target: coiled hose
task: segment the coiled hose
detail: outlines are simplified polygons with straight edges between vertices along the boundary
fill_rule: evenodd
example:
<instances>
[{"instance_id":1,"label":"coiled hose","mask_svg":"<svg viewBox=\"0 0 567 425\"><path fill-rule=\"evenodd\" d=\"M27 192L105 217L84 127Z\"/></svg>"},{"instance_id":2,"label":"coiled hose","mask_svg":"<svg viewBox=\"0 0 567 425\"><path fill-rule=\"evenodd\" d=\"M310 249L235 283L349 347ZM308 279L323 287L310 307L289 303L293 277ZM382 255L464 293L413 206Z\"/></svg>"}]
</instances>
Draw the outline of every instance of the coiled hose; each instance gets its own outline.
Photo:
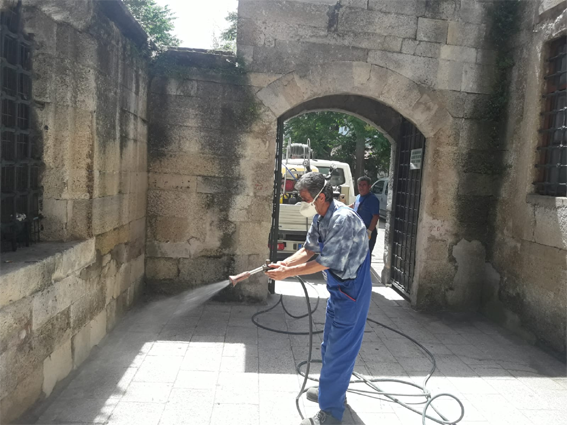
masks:
<instances>
[{"instance_id":1,"label":"coiled hose","mask_svg":"<svg viewBox=\"0 0 567 425\"><path fill-rule=\"evenodd\" d=\"M409 381L398 379L377 378L369 379L354 371L353 376L358 379L351 380L351 383L365 383L372 391L355 390L348 389L349 392L368 396L375 395L381 396L406 408L422 417L422 424L425 425L427 419L443 425L455 425L463 419L465 411L463 404L455 395L448 393L442 393L433 396L427 388L427 384L437 367L435 358L429 350L413 338L401 332L375 320L367 317L367 321L374 323L402 336L417 345L425 354L432 363L431 369L421 385ZM318 383L318 379L309 376L311 363L321 363L321 360L312 360L313 335L324 331L313 331L313 325L312 314L318 307L320 300L318 295L314 309L312 309L306 284L316 290L315 286L305 282L300 276L294 276L300 283L304 292L307 308L307 314L296 316L290 313L285 307L282 294L276 304L265 310L255 313L251 318L253 323L260 328L277 333L292 335L309 335L309 343L308 359L300 363L296 366L297 373L304 377L301 389L296 398L296 406L300 416L304 418L299 405L300 397L310 388L306 388L308 379ZM262 325L255 318L272 310L281 304L286 314L295 319L309 317L309 332L294 332L275 329ZM458 403L461 412L459 418L455 420L450 420L441 413L432 403L440 397L449 397ZM413 393L391 393L383 390L374 383L396 383L410 386L420 391ZM407 403L397 397L424 397L422 401ZM440 418L434 417L428 414L430 407ZM412 406L423 405L421 410ZM305 373L300 369L305 365Z\"/></svg>"}]
</instances>

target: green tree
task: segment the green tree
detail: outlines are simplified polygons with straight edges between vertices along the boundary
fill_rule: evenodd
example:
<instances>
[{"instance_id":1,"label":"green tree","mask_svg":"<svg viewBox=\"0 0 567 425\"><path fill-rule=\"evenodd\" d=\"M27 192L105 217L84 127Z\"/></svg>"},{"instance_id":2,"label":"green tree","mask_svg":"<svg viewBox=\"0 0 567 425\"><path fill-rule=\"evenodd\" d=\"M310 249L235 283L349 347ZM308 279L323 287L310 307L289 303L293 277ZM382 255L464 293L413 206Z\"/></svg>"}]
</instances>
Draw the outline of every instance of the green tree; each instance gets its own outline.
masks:
<instances>
[{"instance_id":1,"label":"green tree","mask_svg":"<svg viewBox=\"0 0 567 425\"><path fill-rule=\"evenodd\" d=\"M385 136L371 125L351 115L337 112L325 111L304 114L293 118L287 121L284 126L284 137L287 143L306 143L310 138L314 158L340 161L348 163L351 167L355 178L366 175L374 179L380 174L387 174L389 169L391 147L389 142Z\"/></svg>"},{"instance_id":2,"label":"green tree","mask_svg":"<svg viewBox=\"0 0 567 425\"><path fill-rule=\"evenodd\" d=\"M220 41L214 34L213 39L213 48L217 50L230 51L235 52L236 50L237 27L238 15L236 11L232 12L229 12L225 19L229 24L226 30L222 31L220 35Z\"/></svg>"},{"instance_id":3,"label":"green tree","mask_svg":"<svg viewBox=\"0 0 567 425\"><path fill-rule=\"evenodd\" d=\"M163 6L158 5L155 0L122 0L147 33L151 42L156 46L158 52L164 51L168 46L179 46L180 40L172 34L174 27L174 21L176 18L174 14L167 5Z\"/></svg>"}]
</instances>

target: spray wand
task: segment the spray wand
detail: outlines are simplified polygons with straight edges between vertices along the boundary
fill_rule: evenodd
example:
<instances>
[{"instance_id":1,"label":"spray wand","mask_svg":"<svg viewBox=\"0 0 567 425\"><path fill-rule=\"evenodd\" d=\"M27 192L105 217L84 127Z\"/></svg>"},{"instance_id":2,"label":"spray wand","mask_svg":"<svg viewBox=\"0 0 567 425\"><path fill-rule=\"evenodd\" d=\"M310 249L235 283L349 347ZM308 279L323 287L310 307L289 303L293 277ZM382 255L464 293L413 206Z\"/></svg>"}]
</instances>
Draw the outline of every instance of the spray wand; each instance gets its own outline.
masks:
<instances>
[{"instance_id":1,"label":"spray wand","mask_svg":"<svg viewBox=\"0 0 567 425\"><path fill-rule=\"evenodd\" d=\"M261 272L265 272L269 270L270 269L269 265L271 264L270 260L266 260L265 264L257 268L250 271L246 271L239 274L235 276L229 276L229 280L232 285L234 286L238 283L242 281L247 279L253 275Z\"/></svg>"}]
</instances>

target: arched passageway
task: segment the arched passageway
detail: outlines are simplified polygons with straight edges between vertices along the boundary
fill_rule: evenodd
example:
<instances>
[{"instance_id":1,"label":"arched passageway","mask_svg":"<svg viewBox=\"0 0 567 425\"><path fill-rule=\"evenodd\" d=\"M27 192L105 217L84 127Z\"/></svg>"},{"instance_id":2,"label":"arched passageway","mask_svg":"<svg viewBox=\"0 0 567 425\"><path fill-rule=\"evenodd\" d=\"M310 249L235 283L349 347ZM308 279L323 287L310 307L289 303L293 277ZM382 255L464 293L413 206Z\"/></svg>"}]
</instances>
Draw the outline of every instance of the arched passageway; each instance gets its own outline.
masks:
<instances>
[{"instance_id":1,"label":"arched passageway","mask_svg":"<svg viewBox=\"0 0 567 425\"><path fill-rule=\"evenodd\" d=\"M392 190L388 193L384 250L384 268L381 275L382 283L391 284L405 296L410 296L415 273L417 236L421 195L422 169L423 157L425 150L425 138L415 125L389 106L375 100L360 95L329 95L309 100L287 111L278 118L278 124L272 224L271 237L272 242L278 238L278 226L281 167L283 152L283 126L285 121L306 113L329 110L346 113L361 119L379 130L390 141L392 148L389 173ZM272 260L276 260L277 249L276 244L272 243Z\"/></svg>"}]
</instances>

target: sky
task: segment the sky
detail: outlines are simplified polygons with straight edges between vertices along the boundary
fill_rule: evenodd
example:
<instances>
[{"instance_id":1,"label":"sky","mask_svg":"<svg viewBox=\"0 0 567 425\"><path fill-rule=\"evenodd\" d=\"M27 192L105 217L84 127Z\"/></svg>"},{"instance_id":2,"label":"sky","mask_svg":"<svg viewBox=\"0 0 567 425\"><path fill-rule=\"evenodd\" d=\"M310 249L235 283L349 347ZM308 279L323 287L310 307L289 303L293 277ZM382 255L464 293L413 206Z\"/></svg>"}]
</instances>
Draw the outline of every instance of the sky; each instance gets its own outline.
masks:
<instances>
[{"instance_id":1,"label":"sky","mask_svg":"<svg viewBox=\"0 0 567 425\"><path fill-rule=\"evenodd\" d=\"M167 4L176 16L174 33L181 41L180 47L185 47L209 49L213 47L213 37L216 33L217 37L227 26L225 19L229 12L237 10L238 0L156 0L157 3L163 6Z\"/></svg>"}]
</instances>

